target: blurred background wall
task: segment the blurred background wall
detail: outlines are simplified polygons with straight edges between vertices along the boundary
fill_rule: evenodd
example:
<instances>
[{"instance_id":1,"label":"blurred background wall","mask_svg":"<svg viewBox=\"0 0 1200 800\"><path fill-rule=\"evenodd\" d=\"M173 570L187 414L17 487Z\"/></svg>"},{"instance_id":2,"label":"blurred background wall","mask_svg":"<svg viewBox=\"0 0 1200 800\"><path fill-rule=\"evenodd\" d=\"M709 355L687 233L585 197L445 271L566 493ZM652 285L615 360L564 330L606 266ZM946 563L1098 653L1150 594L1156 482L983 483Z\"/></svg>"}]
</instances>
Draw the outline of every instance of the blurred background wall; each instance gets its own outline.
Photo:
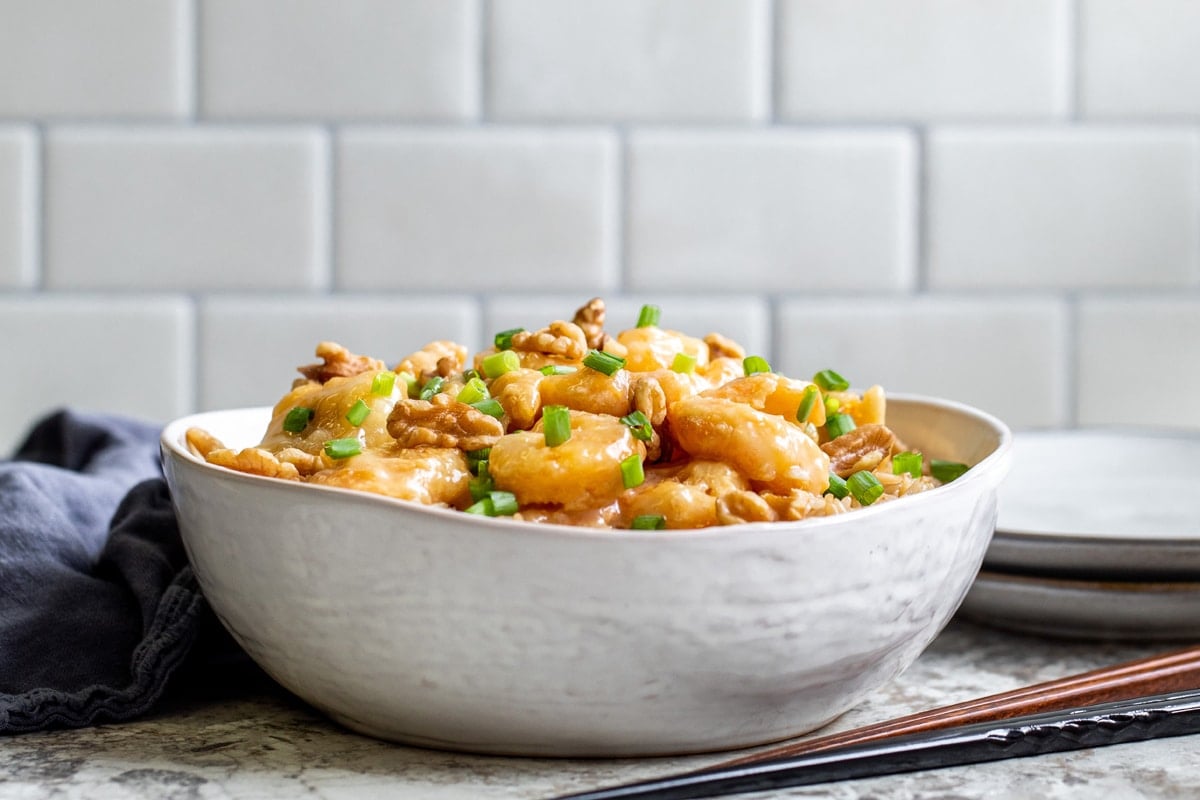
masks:
<instances>
[{"instance_id":1,"label":"blurred background wall","mask_svg":"<svg viewBox=\"0 0 1200 800\"><path fill-rule=\"evenodd\" d=\"M478 348L499 328L542 325L597 294L610 298L614 326L630 325L642 301L663 306L663 325L698 334L720 329L798 376L832 366L859 384L948 396L990 409L1018 427L1145 423L1200 427L1200 3L1183 0L0 0L0 333L6 367L0 381L0 451L7 451L34 418L56 406L109 410L161 421L197 409L273 403L322 338L395 361L431 338L453 338Z\"/></svg>"}]
</instances>

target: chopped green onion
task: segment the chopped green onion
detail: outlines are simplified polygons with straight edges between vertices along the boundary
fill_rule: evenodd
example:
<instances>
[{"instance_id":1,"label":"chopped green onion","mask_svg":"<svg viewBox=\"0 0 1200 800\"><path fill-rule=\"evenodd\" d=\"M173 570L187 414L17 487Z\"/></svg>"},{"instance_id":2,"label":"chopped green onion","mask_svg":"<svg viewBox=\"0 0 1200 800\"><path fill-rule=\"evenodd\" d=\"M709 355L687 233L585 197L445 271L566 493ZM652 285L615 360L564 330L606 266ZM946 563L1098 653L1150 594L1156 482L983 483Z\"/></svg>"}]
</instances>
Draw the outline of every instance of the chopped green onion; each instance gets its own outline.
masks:
<instances>
[{"instance_id":1,"label":"chopped green onion","mask_svg":"<svg viewBox=\"0 0 1200 800\"><path fill-rule=\"evenodd\" d=\"M324 443L324 451L331 459L343 459L360 454L362 451L361 442L355 437L330 440Z\"/></svg>"},{"instance_id":2,"label":"chopped green onion","mask_svg":"<svg viewBox=\"0 0 1200 800\"><path fill-rule=\"evenodd\" d=\"M836 397L828 396L824 398L824 403L827 416L834 414L837 412L841 405L840 400Z\"/></svg>"},{"instance_id":3,"label":"chopped green onion","mask_svg":"<svg viewBox=\"0 0 1200 800\"><path fill-rule=\"evenodd\" d=\"M846 482L847 489L859 503L864 506L870 505L882 495L884 490L882 485L873 473L866 470L861 470L853 474Z\"/></svg>"},{"instance_id":4,"label":"chopped green onion","mask_svg":"<svg viewBox=\"0 0 1200 800\"><path fill-rule=\"evenodd\" d=\"M374 376L372 383L371 394L378 396L388 397L393 393L395 382L397 377L395 372L380 372Z\"/></svg>"},{"instance_id":5,"label":"chopped green onion","mask_svg":"<svg viewBox=\"0 0 1200 800\"><path fill-rule=\"evenodd\" d=\"M942 483L949 483L960 477L970 469L966 464L944 460L935 459L931 459L930 463L931 475Z\"/></svg>"},{"instance_id":6,"label":"chopped green onion","mask_svg":"<svg viewBox=\"0 0 1200 800\"><path fill-rule=\"evenodd\" d=\"M670 370L679 373L689 374L694 372L696 364L696 357L682 352L675 354Z\"/></svg>"},{"instance_id":7,"label":"chopped green onion","mask_svg":"<svg viewBox=\"0 0 1200 800\"><path fill-rule=\"evenodd\" d=\"M515 497L512 493L501 491L492 491L464 510L467 513L492 517L497 516L510 516L518 511L518 505Z\"/></svg>"},{"instance_id":8,"label":"chopped green onion","mask_svg":"<svg viewBox=\"0 0 1200 800\"><path fill-rule=\"evenodd\" d=\"M283 430L292 433L299 433L303 431L311 420L315 413L312 408L302 407L295 407L289 411L284 420L283 425Z\"/></svg>"},{"instance_id":9,"label":"chopped green onion","mask_svg":"<svg viewBox=\"0 0 1200 800\"><path fill-rule=\"evenodd\" d=\"M495 488L493 479L491 477L487 467L487 460L478 462L478 475L470 479L468 484L470 493L473 501L479 501Z\"/></svg>"},{"instance_id":10,"label":"chopped green onion","mask_svg":"<svg viewBox=\"0 0 1200 800\"><path fill-rule=\"evenodd\" d=\"M620 462L620 468L624 486L628 489L641 485L645 479L641 455L635 453Z\"/></svg>"},{"instance_id":11,"label":"chopped green onion","mask_svg":"<svg viewBox=\"0 0 1200 800\"><path fill-rule=\"evenodd\" d=\"M892 473L898 475L903 474L907 474L915 478L921 477L923 461L923 457L920 452L910 451L896 454L892 458Z\"/></svg>"},{"instance_id":12,"label":"chopped green onion","mask_svg":"<svg viewBox=\"0 0 1200 800\"><path fill-rule=\"evenodd\" d=\"M620 418L620 422L629 427L634 437L642 441L650 441L653 435L653 429L650 420L645 416L643 412L635 410L628 415Z\"/></svg>"},{"instance_id":13,"label":"chopped green onion","mask_svg":"<svg viewBox=\"0 0 1200 800\"><path fill-rule=\"evenodd\" d=\"M848 414L836 413L827 418L825 427L830 439L835 439L840 436L855 430L856 426L852 418Z\"/></svg>"},{"instance_id":14,"label":"chopped green onion","mask_svg":"<svg viewBox=\"0 0 1200 800\"><path fill-rule=\"evenodd\" d=\"M545 444L549 447L555 447L571 439L571 425L568 407L560 405L550 405L543 408L543 427Z\"/></svg>"},{"instance_id":15,"label":"chopped green onion","mask_svg":"<svg viewBox=\"0 0 1200 800\"><path fill-rule=\"evenodd\" d=\"M631 529L640 530L661 530L666 528L666 518L662 515L639 515L634 517L631 523Z\"/></svg>"},{"instance_id":16,"label":"chopped green onion","mask_svg":"<svg viewBox=\"0 0 1200 800\"><path fill-rule=\"evenodd\" d=\"M466 383L473 379L482 377L478 371L472 368L467 368L462 374L462 379L464 383Z\"/></svg>"},{"instance_id":17,"label":"chopped green onion","mask_svg":"<svg viewBox=\"0 0 1200 800\"><path fill-rule=\"evenodd\" d=\"M830 494L839 499L845 498L849 492L846 481L834 473L829 473L829 485L823 494Z\"/></svg>"},{"instance_id":18,"label":"chopped green onion","mask_svg":"<svg viewBox=\"0 0 1200 800\"><path fill-rule=\"evenodd\" d=\"M562 375L571 374L577 372L577 368L573 366L563 365L547 365L540 368L540 372L546 376Z\"/></svg>"},{"instance_id":19,"label":"chopped green onion","mask_svg":"<svg viewBox=\"0 0 1200 800\"><path fill-rule=\"evenodd\" d=\"M361 426L369 415L371 410L367 403L360 398L354 404L345 415L346 420L355 426Z\"/></svg>"},{"instance_id":20,"label":"chopped green onion","mask_svg":"<svg viewBox=\"0 0 1200 800\"><path fill-rule=\"evenodd\" d=\"M583 365L606 375L611 376L624 367L626 363L625 359L607 352L593 349L589 351L583 361Z\"/></svg>"},{"instance_id":21,"label":"chopped green onion","mask_svg":"<svg viewBox=\"0 0 1200 800\"><path fill-rule=\"evenodd\" d=\"M461 391L457 395L456 400L461 403L472 404L488 399L490 396L487 386L480 378L476 377L468 380Z\"/></svg>"},{"instance_id":22,"label":"chopped green onion","mask_svg":"<svg viewBox=\"0 0 1200 800\"><path fill-rule=\"evenodd\" d=\"M817 372L813 377L812 381L824 391L844 391L849 388L850 384L847 380L834 370L828 369Z\"/></svg>"},{"instance_id":23,"label":"chopped green onion","mask_svg":"<svg viewBox=\"0 0 1200 800\"><path fill-rule=\"evenodd\" d=\"M807 422L815 405L819 395L819 391L816 386L809 385L804 391L796 413L796 420L801 423Z\"/></svg>"},{"instance_id":24,"label":"chopped green onion","mask_svg":"<svg viewBox=\"0 0 1200 800\"><path fill-rule=\"evenodd\" d=\"M490 456L491 447L476 450L466 451L465 454L469 470L474 474L479 474L481 464L487 461Z\"/></svg>"},{"instance_id":25,"label":"chopped green onion","mask_svg":"<svg viewBox=\"0 0 1200 800\"><path fill-rule=\"evenodd\" d=\"M660 307L653 305L642 305L636 325L639 328L657 326L659 322L661 311Z\"/></svg>"},{"instance_id":26,"label":"chopped green onion","mask_svg":"<svg viewBox=\"0 0 1200 800\"><path fill-rule=\"evenodd\" d=\"M445 379L439 376L434 376L428 380L419 393L419 399L425 401L430 401L432 397L441 391Z\"/></svg>"},{"instance_id":27,"label":"chopped green onion","mask_svg":"<svg viewBox=\"0 0 1200 800\"><path fill-rule=\"evenodd\" d=\"M765 359L760 356L749 356L743 359L744 375L749 376L758 373L768 373L772 371L770 365Z\"/></svg>"},{"instance_id":28,"label":"chopped green onion","mask_svg":"<svg viewBox=\"0 0 1200 800\"><path fill-rule=\"evenodd\" d=\"M518 503L513 493L504 491L491 491L488 498L492 501L494 514L497 516L510 516L516 513L519 509Z\"/></svg>"},{"instance_id":29,"label":"chopped green onion","mask_svg":"<svg viewBox=\"0 0 1200 800\"><path fill-rule=\"evenodd\" d=\"M411 373L405 371L396 373L398 378L404 382L406 386L406 397L413 398L418 395L418 382L416 377Z\"/></svg>"},{"instance_id":30,"label":"chopped green onion","mask_svg":"<svg viewBox=\"0 0 1200 800\"><path fill-rule=\"evenodd\" d=\"M489 398L470 404L471 407L485 414L501 420L505 412L503 406L494 398Z\"/></svg>"},{"instance_id":31,"label":"chopped green onion","mask_svg":"<svg viewBox=\"0 0 1200 800\"><path fill-rule=\"evenodd\" d=\"M503 351L511 349L513 336L518 333L524 332L525 328L517 327L496 333L494 337L494 342L495 348L499 351Z\"/></svg>"},{"instance_id":32,"label":"chopped green onion","mask_svg":"<svg viewBox=\"0 0 1200 800\"><path fill-rule=\"evenodd\" d=\"M488 355L481 362L482 371L487 379L494 379L506 373L520 368L521 364L519 356L511 350L502 350L502 351Z\"/></svg>"}]
</instances>

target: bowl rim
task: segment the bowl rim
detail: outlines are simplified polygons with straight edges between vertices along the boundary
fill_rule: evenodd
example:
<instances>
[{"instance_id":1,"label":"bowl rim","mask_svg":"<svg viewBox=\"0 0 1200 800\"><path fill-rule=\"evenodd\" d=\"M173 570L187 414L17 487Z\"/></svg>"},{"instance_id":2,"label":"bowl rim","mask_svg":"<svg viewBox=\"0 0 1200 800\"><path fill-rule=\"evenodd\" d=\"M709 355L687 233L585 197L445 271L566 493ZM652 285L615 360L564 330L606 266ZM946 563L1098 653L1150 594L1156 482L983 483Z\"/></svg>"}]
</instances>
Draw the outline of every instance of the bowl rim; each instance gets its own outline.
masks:
<instances>
[{"instance_id":1,"label":"bowl rim","mask_svg":"<svg viewBox=\"0 0 1200 800\"><path fill-rule=\"evenodd\" d=\"M734 535L743 536L747 533L777 531L791 535L799 525L806 530L817 530L885 513L894 506L892 502L856 509L851 513L789 521L751 522L705 528L652 530L599 528L468 515L456 509L426 505L418 502L355 489L293 481L241 472L211 464L191 452L185 444L184 435L189 427L202 427L205 419L231 414L271 413L271 405L202 411L177 418L166 424L160 435L160 453L184 464L221 479L261 486L272 486L281 491L324 492L384 508L396 508L496 531L528 533L559 538L612 539L616 533L621 542L643 541L660 543L664 540L720 539ZM918 508L954 492L966 492L1003 466L1013 446L1013 434L1009 427L996 416L959 401L916 394L892 393L887 399L956 412L972 418L994 432L998 439L996 447L964 474L952 482L906 498L901 508Z\"/></svg>"}]
</instances>

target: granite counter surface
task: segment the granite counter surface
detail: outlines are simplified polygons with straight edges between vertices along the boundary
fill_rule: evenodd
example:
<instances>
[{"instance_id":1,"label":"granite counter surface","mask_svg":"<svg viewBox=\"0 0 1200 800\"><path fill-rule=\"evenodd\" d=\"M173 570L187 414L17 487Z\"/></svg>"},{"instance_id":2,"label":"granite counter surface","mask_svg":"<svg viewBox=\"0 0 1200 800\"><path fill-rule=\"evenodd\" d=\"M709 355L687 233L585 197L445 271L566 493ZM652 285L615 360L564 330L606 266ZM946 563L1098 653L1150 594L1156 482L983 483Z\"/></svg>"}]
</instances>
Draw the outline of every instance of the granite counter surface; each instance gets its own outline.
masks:
<instances>
[{"instance_id":1,"label":"granite counter surface","mask_svg":"<svg viewBox=\"0 0 1200 800\"><path fill-rule=\"evenodd\" d=\"M194 697L169 701L156 714L134 723L0 738L0 798L249 800L263 798L458 800L497 798L537 798L696 768L730 758L730 753L663 759L561 760L477 756L396 746L347 732L274 685L260 681L232 698ZM869 798L877 800L1000 798L1200 798L1200 736L1189 736L1128 745L741 796L748 798ZM957 621L947 628L913 667L820 733L827 733L1176 648L1181 644L1067 642L1013 635Z\"/></svg>"}]
</instances>

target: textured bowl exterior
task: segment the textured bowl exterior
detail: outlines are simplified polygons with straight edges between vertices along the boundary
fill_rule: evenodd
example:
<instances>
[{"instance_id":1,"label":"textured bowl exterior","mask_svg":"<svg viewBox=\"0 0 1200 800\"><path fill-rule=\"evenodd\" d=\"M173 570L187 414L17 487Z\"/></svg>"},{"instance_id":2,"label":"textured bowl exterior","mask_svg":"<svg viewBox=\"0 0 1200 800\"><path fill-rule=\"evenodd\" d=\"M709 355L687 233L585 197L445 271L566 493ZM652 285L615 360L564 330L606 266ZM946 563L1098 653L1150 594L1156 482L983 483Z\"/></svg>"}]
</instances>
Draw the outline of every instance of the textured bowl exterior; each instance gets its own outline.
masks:
<instances>
[{"instance_id":1,"label":"textured bowl exterior","mask_svg":"<svg viewBox=\"0 0 1200 800\"><path fill-rule=\"evenodd\" d=\"M995 524L997 487L1007 468L1009 432L995 419L956 404L910 399L891 402L901 436L932 451L981 463L954 485L835 518L691 531L598 531L479 518L365 494L237 474L202 463L180 445L185 428L198 424L237 445L252 444L266 424L267 409L205 413L174 422L163 433L164 463L188 552L204 593L223 623L253 658L284 686L350 728L382 738L436 748L526 755L605 756L683 753L745 746L797 735L825 724L912 663L954 613L978 570Z\"/></svg>"}]
</instances>

